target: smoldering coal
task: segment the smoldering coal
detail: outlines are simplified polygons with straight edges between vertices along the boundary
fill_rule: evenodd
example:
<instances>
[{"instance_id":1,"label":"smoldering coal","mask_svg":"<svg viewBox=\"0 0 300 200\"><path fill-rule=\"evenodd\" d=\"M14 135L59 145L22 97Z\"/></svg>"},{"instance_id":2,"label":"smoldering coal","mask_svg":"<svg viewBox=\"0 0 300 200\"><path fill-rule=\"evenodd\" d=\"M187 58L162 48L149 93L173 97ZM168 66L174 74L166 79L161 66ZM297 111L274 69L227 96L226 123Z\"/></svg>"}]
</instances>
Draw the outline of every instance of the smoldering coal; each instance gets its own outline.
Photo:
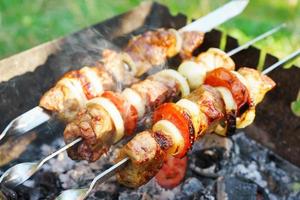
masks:
<instances>
[{"instance_id":1,"label":"smoldering coal","mask_svg":"<svg viewBox=\"0 0 300 200\"><path fill-rule=\"evenodd\" d=\"M296 187L300 180L300 170L277 156L264 147L258 144L243 134L238 134L231 139L225 138L219 138L216 143L216 135L212 137L215 142L210 142L211 138L204 138L205 144L200 142L196 143L194 149L189 155L189 166L187 171L185 180L178 186L171 190L166 190L159 186L153 178L148 184L134 190L119 185L113 177L105 183L101 185L97 185L93 192L88 199L118 199L122 200L131 199L170 199L174 200L185 199L217 199L224 194L228 196L240 194L247 195L252 198L258 196L262 198L277 199L296 199L300 197L300 191ZM88 186L92 179L99 173L111 166L116 152L116 148L112 148L104 157L94 163L89 163L85 161L76 162L72 160L64 153L46 163L42 170L31 179L24 184L12 190L1 188L7 199L51 199L65 189L84 187ZM52 143L41 145L40 150L41 154L45 156L52 152L59 147L64 145L63 139L55 139ZM192 168L196 167L202 170L203 173L198 173ZM205 161L209 161L210 165L201 165ZM212 177L209 173L213 173L218 176ZM209 149L210 153L203 156ZM197 152L202 152L202 154L197 154ZM224 185L223 190L220 185ZM228 187L228 185L233 185L233 187ZM120 143L118 147L123 146Z\"/></svg>"}]
</instances>

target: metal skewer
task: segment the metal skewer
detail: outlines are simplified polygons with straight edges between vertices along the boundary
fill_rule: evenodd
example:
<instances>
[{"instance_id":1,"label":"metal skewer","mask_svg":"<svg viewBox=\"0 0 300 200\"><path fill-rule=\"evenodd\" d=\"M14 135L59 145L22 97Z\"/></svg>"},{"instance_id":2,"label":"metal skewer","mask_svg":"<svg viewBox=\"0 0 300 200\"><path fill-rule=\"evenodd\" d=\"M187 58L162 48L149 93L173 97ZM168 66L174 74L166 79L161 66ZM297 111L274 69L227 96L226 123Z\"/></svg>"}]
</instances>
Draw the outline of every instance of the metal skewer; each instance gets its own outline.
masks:
<instances>
[{"instance_id":1,"label":"metal skewer","mask_svg":"<svg viewBox=\"0 0 300 200\"><path fill-rule=\"evenodd\" d=\"M53 153L41 160L37 162L31 162L21 163L14 166L8 169L0 178L0 183L5 185L9 187L15 187L21 184L27 180L41 168L47 161L56 156L59 154L82 140L82 138L79 138L66 145L57 151Z\"/></svg>"},{"instance_id":2,"label":"metal skewer","mask_svg":"<svg viewBox=\"0 0 300 200\"><path fill-rule=\"evenodd\" d=\"M206 32L212 29L234 17L241 13L245 9L249 2L249 0L232 0L224 5L205 16L181 28L179 31L199 31ZM46 122L51 119L51 115L42 108L38 106L21 115L11 121L0 135L0 142L9 132L11 136L12 135L20 135Z\"/></svg>"},{"instance_id":3,"label":"metal skewer","mask_svg":"<svg viewBox=\"0 0 300 200\"><path fill-rule=\"evenodd\" d=\"M300 55L300 49L296 51L288 56L277 62L271 66L266 69L262 71L262 74L267 74L283 64L295 58Z\"/></svg>"},{"instance_id":4,"label":"metal skewer","mask_svg":"<svg viewBox=\"0 0 300 200\"><path fill-rule=\"evenodd\" d=\"M72 199L77 200L82 200L86 198L90 193L96 184L96 183L100 184L104 182L109 179L109 178L115 174L115 172L127 164L128 161L129 163L129 158L127 157L122 160L108 169L103 172L94 178L92 182L88 188L77 189L75 193L73 189L66 190L57 197L56 200Z\"/></svg>"},{"instance_id":5,"label":"metal skewer","mask_svg":"<svg viewBox=\"0 0 300 200\"><path fill-rule=\"evenodd\" d=\"M21 184L32 176L35 172L39 170L42 165L43 164L50 159L55 156L67 149L78 143L83 139L79 138L63 147L57 151L53 153L43 160L47 160L40 165L37 164L40 162L26 163L21 163L14 166L9 169L4 173L0 179L0 183L2 183L2 180L6 180L4 181L11 184L9 185L17 185ZM237 47L238 51L233 50L229 52L235 51L235 53L237 53L241 51L246 48L248 48L249 44L253 44L258 41L263 39L273 34L278 31L285 26L281 25L280 25L265 33L246 43L248 45L242 45L243 48ZM15 177L18 176L22 176L18 178ZM23 169L22 170L22 165L24 165ZM22 171L22 173L19 172ZM29 166L31 165L32 167Z\"/></svg>"},{"instance_id":6,"label":"metal skewer","mask_svg":"<svg viewBox=\"0 0 300 200\"><path fill-rule=\"evenodd\" d=\"M85 199L92 190L96 183L97 182L100 184L104 182L114 175L113 173L119 170L125 166L130 161L130 157L125 157L125 158L114 165L94 178L89 188L81 189L71 189L63 191L55 200L66 200L70 199L70 195L72 197L71 199L81 200ZM262 72L262 74L266 74L272 71L288 61L300 55L300 49L279 61L269 67Z\"/></svg>"}]
</instances>

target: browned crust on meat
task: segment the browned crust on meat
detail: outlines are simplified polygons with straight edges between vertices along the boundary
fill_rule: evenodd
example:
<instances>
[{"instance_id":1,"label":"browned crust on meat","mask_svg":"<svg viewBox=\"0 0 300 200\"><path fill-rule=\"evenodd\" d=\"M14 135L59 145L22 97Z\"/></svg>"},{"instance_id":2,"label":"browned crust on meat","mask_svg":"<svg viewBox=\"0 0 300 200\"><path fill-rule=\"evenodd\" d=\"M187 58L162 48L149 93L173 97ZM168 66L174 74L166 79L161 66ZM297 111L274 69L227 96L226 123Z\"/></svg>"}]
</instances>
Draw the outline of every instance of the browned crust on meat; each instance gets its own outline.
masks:
<instances>
[{"instance_id":1,"label":"browned crust on meat","mask_svg":"<svg viewBox=\"0 0 300 200\"><path fill-rule=\"evenodd\" d=\"M137 36L130 40L125 50L131 57L136 64L138 69L137 76L141 75L148 71L152 66L160 65L164 63L167 57L173 56L176 52L175 53L176 42L176 38L175 34L170 31L162 29L160 29L153 31L148 31L141 35Z\"/></svg>"},{"instance_id":2,"label":"browned crust on meat","mask_svg":"<svg viewBox=\"0 0 300 200\"><path fill-rule=\"evenodd\" d=\"M164 82L162 82L149 78L145 80L133 85L132 86L131 88L137 92L145 102L149 110L154 110L157 106L162 104L162 103L170 100L174 97L179 93L179 90L175 82L170 84L169 82L169 85ZM173 81L168 81L171 82Z\"/></svg>"},{"instance_id":3,"label":"browned crust on meat","mask_svg":"<svg viewBox=\"0 0 300 200\"><path fill-rule=\"evenodd\" d=\"M180 53L181 58L184 60L189 59L193 57L193 52L203 43L204 39L204 33L202 32L191 31L189 32L185 32L181 33L182 41L182 47Z\"/></svg>"},{"instance_id":4,"label":"browned crust on meat","mask_svg":"<svg viewBox=\"0 0 300 200\"><path fill-rule=\"evenodd\" d=\"M156 141L153 132L145 131L140 133L136 136L128 143L122 148L117 157L116 161L119 161L128 156L130 160L126 167L118 171L116 175L119 183L126 185L128 187L136 188L148 182L159 170L162 167L164 159L166 155L164 151L162 150L160 146Z\"/></svg>"},{"instance_id":5,"label":"browned crust on meat","mask_svg":"<svg viewBox=\"0 0 300 200\"><path fill-rule=\"evenodd\" d=\"M153 134L156 141L160 146L162 150L166 151L167 150L173 145L173 141L171 137L172 136L167 135L160 131L155 131Z\"/></svg>"},{"instance_id":6,"label":"browned crust on meat","mask_svg":"<svg viewBox=\"0 0 300 200\"><path fill-rule=\"evenodd\" d=\"M98 160L103 153L107 152L112 142L114 134L114 130L113 123L109 115L101 106L95 104L91 104L85 109L80 112L75 120L67 125L64 133L64 137L66 144L80 137L84 140L78 145L76 145L68 150L68 155L74 160L86 160L92 162Z\"/></svg>"},{"instance_id":7,"label":"browned crust on meat","mask_svg":"<svg viewBox=\"0 0 300 200\"><path fill-rule=\"evenodd\" d=\"M209 132L214 129L216 124L225 116L225 106L222 98L220 94L216 89L211 86L207 85L202 85L192 93L186 97L188 99L198 104L200 108L201 112L202 112L207 116L208 120L209 131L208 129L207 131Z\"/></svg>"}]
</instances>

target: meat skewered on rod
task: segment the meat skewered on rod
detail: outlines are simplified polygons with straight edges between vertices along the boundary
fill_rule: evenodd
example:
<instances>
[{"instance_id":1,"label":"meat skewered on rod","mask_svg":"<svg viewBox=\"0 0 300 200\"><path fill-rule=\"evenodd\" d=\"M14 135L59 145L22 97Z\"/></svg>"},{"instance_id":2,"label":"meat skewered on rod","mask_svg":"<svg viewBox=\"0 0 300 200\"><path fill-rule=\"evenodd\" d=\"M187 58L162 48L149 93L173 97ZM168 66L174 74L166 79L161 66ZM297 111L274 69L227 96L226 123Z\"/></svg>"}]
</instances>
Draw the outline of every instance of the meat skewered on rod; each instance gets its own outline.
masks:
<instances>
[{"instance_id":1,"label":"meat skewered on rod","mask_svg":"<svg viewBox=\"0 0 300 200\"><path fill-rule=\"evenodd\" d=\"M195 31L199 31L206 32L239 14L243 11L248 4L249 0L236 0L225 4L225 5L210 13L206 16L201 18L186 26L179 30L179 32ZM44 108L38 106L17 117L9 123L0 135L0 142L9 131L12 134L22 134L28 131L49 120L51 117L50 113L46 111L48 108L48 111L54 108L48 104L48 101L42 99L41 104L45 104ZM153 59L153 63L148 60L145 66L139 69L135 67L140 64L145 64L145 58L141 57L139 53L134 53L137 46L139 50L144 49L142 52L145 52L145 44L141 43L143 46L135 45L129 45L128 50L134 52L130 55L134 57L129 60L139 60L138 64L131 62L134 72L136 72L136 77L148 70L147 68L151 67L150 64L157 64L157 57ZM64 82L63 85L69 85L66 90L73 90L75 83L75 88L78 87L78 81L74 80ZM68 108L72 113L66 113L69 115L64 115L63 118L68 118L73 116L76 112L73 111L75 106L73 101ZM182 49L185 50L184 56L189 55L191 51L189 47L183 44ZM98 74L97 69L90 70L86 68L85 72L89 74L95 73ZM85 100L86 98L82 95L77 95L72 98ZM63 98L66 91L60 91L58 98ZM174 51L171 50L162 52L169 55L175 52ZM101 90L100 86L96 86L93 90ZM176 31L172 31L177 37L178 40L178 35ZM187 45L191 41L187 38ZM137 39L137 43L141 42L142 40ZM196 41L192 41L192 44L196 44ZM62 107L54 106L56 109ZM180 45L175 45L175 49ZM128 57L127 55L125 59L128 61ZM71 94L67 91L71 96L76 94ZM151 47L151 43L147 45ZM183 35L183 41L185 38ZM159 53L159 47L157 50ZM125 71L123 67L123 73ZM121 78L123 76L117 76ZM80 106L83 103L79 103ZM68 106L70 103L68 101Z\"/></svg>"},{"instance_id":2,"label":"meat skewered on rod","mask_svg":"<svg viewBox=\"0 0 300 200\"><path fill-rule=\"evenodd\" d=\"M226 116L226 109L235 101L233 95L237 93L232 90L226 94L211 86L207 85L202 85L183 100L191 103L190 105L181 103L181 100L175 104L168 103L160 107L167 107L171 105L182 111L172 113L174 118L165 120L168 113L154 124L152 131L144 131L137 135L120 150L118 160L120 161L94 178L94 179L88 188L64 190L55 200L67 200L70 196L74 199L82 200L86 198L96 184L96 182L103 183L115 173L117 173L117 178L120 183L130 187L138 187L149 181L159 170L163 164L164 157L168 154L181 157L187 154L188 149L179 147L186 144L191 145L190 141L183 140L195 138L192 140L199 139L205 133L213 132L215 128ZM238 72L247 82L250 95L253 101L254 107L260 102L268 90L272 89L276 85L271 79L264 75L269 72L280 66L289 60L294 58L300 55L300 49L260 73L253 69L245 68L241 68ZM190 136L184 137L183 130L176 121L178 114L182 115L183 112L187 114L188 118L183 118L183 123L192 123L193 129L185 131ZM251 121L246 120L238 122L246 125L250 125ZM154 118L162 114L159 110L158 113L154 113ZM214 115L211 108L221 115ZM256 83L255 80L256 78L259 78ZM227 98L228 94L232 98ZM193 110L194 105L197 109ZM179 153L180 150L185 153Z\"/></svg>"},{"instance_id":3,"label":"meat skewered on rod","mask_svg":"<svg viewBox=\"0 0 300 200\"><path fill-rule=\"evenodd\" d=\"M161 29L154 31L149 31L132 39L124 50L124 52L118 53L111 50L104 50L102 53L102 62L93 67L85 67L79 70L75 70L67 73L48 91L43 95L38 106L25 113L20 116L9 125L0 136L1 140L9 129L11 127L18 132L22 133L31 129L50 119L52 114L57 116L67 122L72 120L80 108L84 107L86 102L90 99L98 96L107 90L116 90L117 86L125 87L137 81L136 78L145 73L153 67L164 64L167 58L179 53L183 56L189 56L193 50L201 44L203 40L203 32L178 32L172 29L168 30Z\"/></svg>"},{"instance_id":4,"label":"meat skewered on rod","mask_svg":"<svg viewBox=\"0 0 300 200\"><path fill-rule=\"evenodd\" d=\"M79 113L75 120L67 124L64 133L65 142L69 143L80 137L83 138L83 142L69 149L68 154L72 159L94 161L98 160L103 153L107 152L111 145L119 141L126 136L131 135L138 125L145 127L145 118L147 113L151 113L155 108L163 103L188 95L191 89L194 89L203 83L203 79L208 72L216 68L223 67L234 71L235 65L232 59L224 52L215 48L211 48L206 52L202 53L192 60L183 62L179 67L178 72L174 70L164 70L149 77L145 80L137 83L126 89L121 93L105 92L101 97L90 100L87 104L86 108ZM281 26L279 26L257 37L262 39L277 31ZM247 48L252 41L258 41L256 37L254 40L250 41L242 47ZM244 48L238 47L240 51ZM233 50L228 53L233 51L238 52Z\"/></svg>"},{"instance_id":5,"label":"meat skewered on rod","mask_svg":"<svg viewBox=\"0 0 300 200\"><path fill-rule=\"evenodd\" d=\"M0 179L0 183L4 183L8 185L17 185L22 183L33 175L36 171L40 169L42 165L50 159L82 140L83 139L79 138L73 141L45 158L38 162L28 163L22 163L14 166L9 169L4 173ZM147 95L144 99L152 100L152 109L154 108L153 105L157 105L163 103L163 101L156 101L157 99L162 97L164 99L171 98L173 94L179 94L179 87L174 87L170 92L166 92L166 88L172 87L173 84L177 85L177 83L168 80L168 84L164 85L163 89L157 87L158 86L162 86L162 83L155 81L154 77L159 78L159 75L163 75L162 73L166 74L166 72L160 72L156 75L154 75L148 80L143 81L139 84L134 85L133 88L138 89L136 88L145 89L141 91L144 94L150 94L151 98L147 98ZM207 71L213 70L214 68L227 66L228 69L233 70L235 66L234 62L225 53L220 50L211 49L206 52L199 55L198 57L201 58L202 65L196 66L199 67L203 67L207 69ZM95 148L96 152L92 154L93 156L86 157L86 152L75 151L74 155L78 158L78 156L89 160L93 159L97 159L101 154L99 150ZM202 82L200 81L193 82L189 77L190 83L189 84L195 88L202 84L203 79L200 78L206 74L204 73L196 74L200 77L196 77L196 79L202 80ZM262 36L266 37L280 29L277 27L259 36L246 44L253 43L252 41L257 41L257 38L262 38ZM109 139L101 142L101 146L105 141L109 147L112 143L111 137L114 134L110 134L103 138ZM182 88L182 94L188 94L189 90L187 83L181 84L186 86ZM145 113L144 107L138 106L133 102L140 114ZM131 117L129 117L130 120L128 124L136 124L135 120ZM159 96L158 92L151 94L157 88L162 92ZM175 70L171 70L172 74L177 74L177 76L181 77ZM184 68L186 65L184 62L179 68L179 70ZM20 176L20 178L16 178L12 181L11 177L17 177ZM98 129L103 135L105 132ZM183 77L181 82L186 82ZM134 92L128 94L134 94L131 96L135 97ZM127 91L125 89L124 93L128 93L128 88ZM104 115L105 118L109 117L109 115ZM243 45L244 48L247 48L247 45ZM196 65L189 65L192 68ZM189 70L193 70L198 71L195 69L186 69ZM164 80L162 76L159 80ZM111 92L110 91L106 96L110 94L111 97ZM112 123L107 120L109 125ZM103 145L100 149L107 146ZM148 85L149 82L154 84ZM183 75L186 71L182 71ZM66 130L70 131L67 127ZM223 62L219 61L223 59ZM100 112L104 109L100 109ZM101 116L97 117L101 119ZM119 112L117 111L111 111L114 112ZM242 49L239 47L240 51ZM146 85L148 87L143 87ZM213 60L211 56L213 56ZM78 155L76 156L76 152ZM188 75L186 77L190 76Z\"/></svg>"}]
</instances>

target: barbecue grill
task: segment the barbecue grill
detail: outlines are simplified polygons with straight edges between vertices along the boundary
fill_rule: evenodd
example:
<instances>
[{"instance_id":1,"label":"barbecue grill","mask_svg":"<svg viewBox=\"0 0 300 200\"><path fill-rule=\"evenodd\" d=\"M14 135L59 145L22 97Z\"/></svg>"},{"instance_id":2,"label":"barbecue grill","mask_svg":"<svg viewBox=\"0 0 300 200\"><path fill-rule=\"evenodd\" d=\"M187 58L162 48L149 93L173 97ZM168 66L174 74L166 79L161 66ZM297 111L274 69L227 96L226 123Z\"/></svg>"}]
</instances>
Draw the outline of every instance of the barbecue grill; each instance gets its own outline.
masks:
<instances>
[{"instance_id":1,"label":"barbecue grill","mask_svg":"<svg viewBox=\"0 0 300 200\"><path fill-rule=\"evenodd\" d=\"M183 199L191 193L195 196L202 194L208 197L216 197L228 191L228 185L243 184L252 190L241 189L242 192L254 191L264 198L268 192L278 197L290 195L282 190L292 190L283 184L273 181L275 189L269 184L265 185L268 190L263 190L264 177L254 177L259 184L234 177L225 176L225 171L229 175L236 174L235 170L242 170L252 158L256 162L265 164L268 169L271 162L277 164L265 172L271 173L270 177L278 171L282 172L281 176L286 176L288 185L300 180L300 170L295 166L300 166L300 160L297 156L300 152L299 142L300 136L298 136L300 120L290 111L290 103L296 99L299 87L296 83L300 83L299 68L293 67L290 70L278 69L270 73L270 77L277 83L277 87L269 94L258 108L257 117L253 125L245 129L246 137L244 134L236 136L231 140L223 138L208 136L205 140L209 145L199 144L194 148L186 180L181 186L173 191L165 191L157 186L153 181L136 191L126 189L116 184L114 179L103 185L96 188L96 192L89 198L124 199L141 198L145 199L162 195L172 198L177 194ZM123 47L127 42L129 38L146 30L162 27L178 29L186 24L186 17L181 14L173 17L165 6L155 3L145 3L135 9L126 13L63 38L55 40L9 58L0 61L0 112L2 116L0 123L0 130L4 129L5 125L15 117L37 105L41 95L54 84L57 79L66 72L86 65L90 65L100 59L100 51L105 48ZM89 164L83 161L78 163L72 161L63 154L48 164L31 180L13 190L6 188L1 188L11 199L16 193L20 199L52 199L63 189L86 185L96 173L108 167L114 152L110 151L107 157L93 164ZM45 125L38 127L29 135L10 138L0 146L0 157L1 173L14 164L26 161L37 160L48 154L55 149L63 145L62 137L63 125L56 121L50 121ZM255 47L251 47L233 56L233 60L240 66L258 66L259 62L264 63L265 68L279 60L270 54L262 55L261 51ZM219 47L222 39L226 39L225 52L238 47L237 39L227 36L223 37L223 33L217 30L207 33L203 44L196 52L202 52L211 47ZM176 67L179 63L178 58L174 58L168 65ZM212 157L207 154L207 149L215 151ZM253 171L261 172L261 169L254 169L258 166L254 164ZM203 165L208 160L212 164L208 166ZM206 170L212 166L216 167L213 171ZM212 141L218 141L217 145L210 144ZM268 151L265 146L275 152ZM236 169L235 163L241 168ZM281 188L277 191L276 184ZM262 146L253 141L259 141ZM242 155L246 158L237 158ZM233 153L228 153L231 148ZM266 159L264 162L258 159ZM217 189L212 188L215 184ZM289 160L292 164L283 159ZM240 148L240 152L235 148Z\"/></svg>"}]
</instances>

